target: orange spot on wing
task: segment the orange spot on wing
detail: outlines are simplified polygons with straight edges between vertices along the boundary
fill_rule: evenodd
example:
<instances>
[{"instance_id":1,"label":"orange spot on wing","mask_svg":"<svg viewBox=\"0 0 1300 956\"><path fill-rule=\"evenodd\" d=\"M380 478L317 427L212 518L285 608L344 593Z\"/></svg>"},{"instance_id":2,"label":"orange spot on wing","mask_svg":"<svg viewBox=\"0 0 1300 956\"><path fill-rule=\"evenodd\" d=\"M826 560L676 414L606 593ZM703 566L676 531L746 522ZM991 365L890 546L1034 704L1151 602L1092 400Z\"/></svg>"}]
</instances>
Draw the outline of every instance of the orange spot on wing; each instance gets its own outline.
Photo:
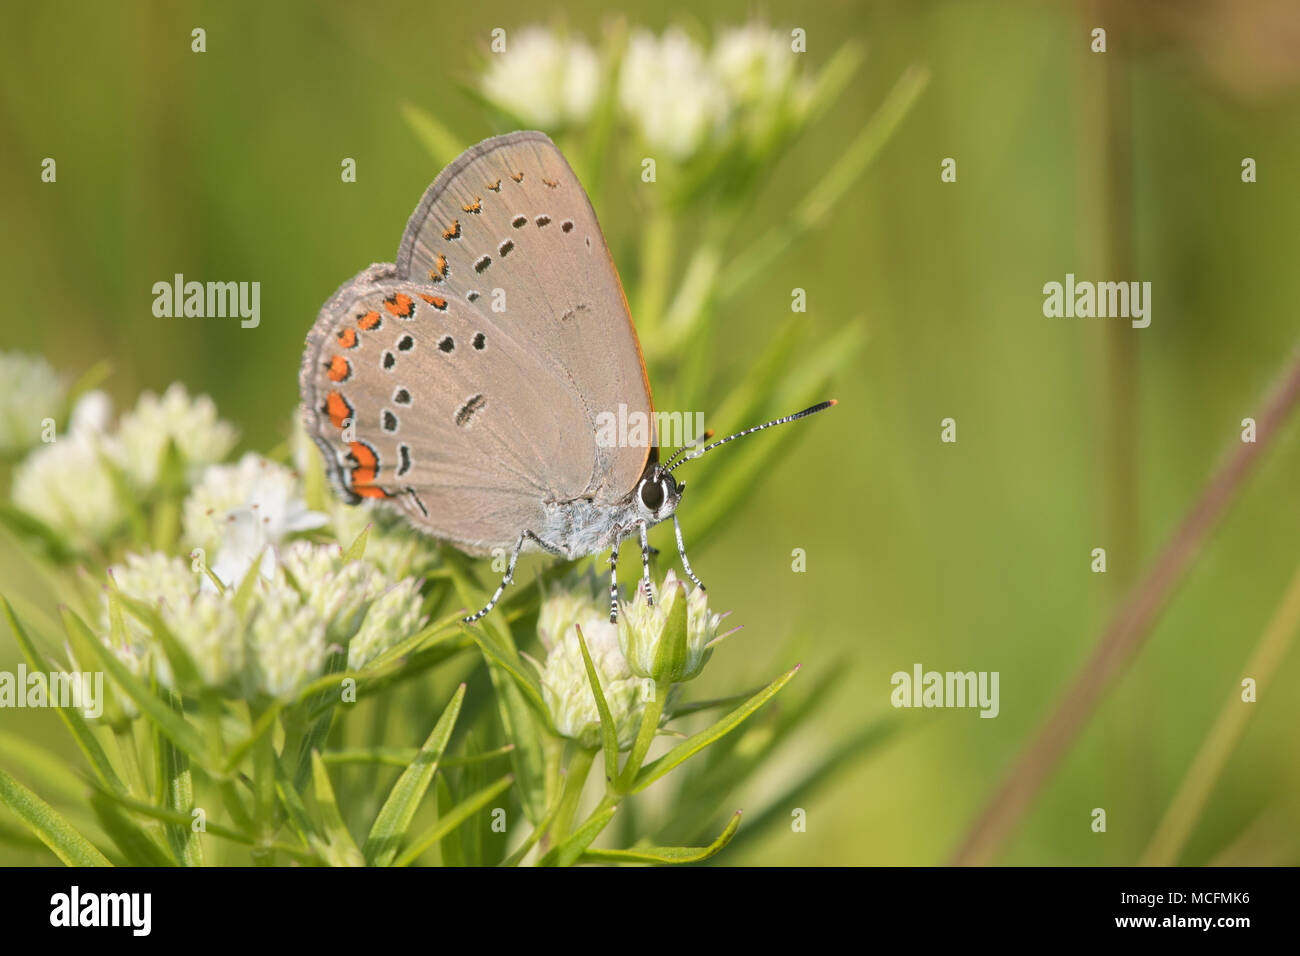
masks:
<instances>
[{"instance_id":1,"label":"orange spot on wing","mask_svg":"<svg viewBox=\"0 0 1300 956\"><path fill-rule=\"evenodd\" d=\"M441 311L445 311L447 307L447 302L445 298L440 297L427 294L420 294L420 297L435 308Z\"/></svg>"},{"instance_id":2,"label":"orange spot on wing","mask_svg":"<svg viewBox=\"0 0 1300 956\"><path fill-rule=\"evenodd\" d=\"M342 382L347 378L351 370L348 361L339 355L332 356L328 366L328 377L335 382Z\"/></svg>"},{"instance_id":3,"label":"orange spot on wing","mask_svg":"<svg viewBox=\"0 0 1300 956\"><path fill-rule=\"evenodd\" d=\"M337 339L343 348L348 349L354 348L357 344L358 338L356 330L352 328L344 328L338 332Z\"/></svg>"},{"instance_id":4,"label":"orange spot on wing","mask_svg":"<svg viewBox=\"0 0 1300 956\"><path fill-rule=\"evenodd\" d=\"M429 271L429 278L435 282L441 282L447 276L447 260L444 254L439 253L435 259L434 268Z\"/></svg>"},{"instance_id":5,"label":"orange spot on wing","mask_svg":"<svg viewBox=\"0 0 1300 956\"><path fill-rule=\"evenodd\" d=\"M386 498L391 497L388 493L378 486L372 485L366 485L356 486L354 482L353 492L361 497L372 498Z\"/></svg>"},{"instance_id":6,"label":"orange spot on wing","mask_svg":"<svg viewBox=\"0 0 1300 956\"><path fill-rule=\"evenodd\" d=\"M362 468L369 468L373 470L377 463L377 458L374 451L363 442L349 442L349 449Z\"/></svg>"},{"instance_id":7,"label":"orange spot on wing","mask_svg":"<svg viewBox=\"0 0 1300 956\"><path fill-rule=\"evenodd\" d=\"M390 298L384 300L384 308L391 314L397 317L407 318L413 313L414 303L410 296L400 293L396 293Z\"/></svg>"},{"instance_id":8,"label":"orange spot on wing","mask_svg":"<svg viewBox=\"0 0 1300 956\"><path fill-rule=\"evenodd\" d=\"M355 491L360 486L372 485L376 478L378 462L376 454L370 447L363 443L354 441L348 444L353 458L359 463L351 470L352 482Z\"/></svg>"},{"instance_id":9,"label":"orange spot on wing","mask_svg":"<svg viewBox=\"0 0 1300 956\"><path fill-rule=\"evenodd\" d=\"M477 214L481 212L481 197L476 196L474 202L470 204L463 205L463 210L468 213Z\"/></svg>"},{"instance_id":10,"label":"orange spot on wing","mask_svg":"<svg viewBox=\"0 0 1300 956\"><path fill-rule=\"evenodd\" d=\"M351 418L352 409L339 391L330 391L326 398L326 409L330 417L331 423L337 428L342 429L346 421Z\"/></svg>"},{"instance_id":11,"label":"orange spot on wing","mask_svg":"<svg viewBox=\"0 0 1300 956\"><path fill-rule=\"evenodd\" d=\"M459 238L460 234L460 229L459 220L455 219L451 225L443 233L444 240L450 240Z\"/></svg>"},{"instance_id":12,"label":"orange spot on wing","mask_svg":"<svg viewBox=\"0 0 1300 956\"><path fill-rule=\"evenodd\" d=\"M517 183L521 183L524 178L524 171L520 171L511 175L511 178Z\"/></svg>"},{"instance_id":13,"label":"orange spot on wing","mask_svg":"<svg viewBox=\"0 0 1300 956\"><path fill-rule=\"evenodd\" d=\"M501 187L501 181L498 177L493 183L488 184L486 188L490 190L495 192L499 192Z\"/></svg>"},{"instance_id":14,"label":"orange spot on wing","mask_svg":"<svg viewBox=\"0 0 1300 956\"><path fill-rule=\"evenodd\" d=\"M367 331L377 328L381 323L381 318L378 312L373 310L357 317L357 323L360 328Z\"/></svg>"}]
</instances>

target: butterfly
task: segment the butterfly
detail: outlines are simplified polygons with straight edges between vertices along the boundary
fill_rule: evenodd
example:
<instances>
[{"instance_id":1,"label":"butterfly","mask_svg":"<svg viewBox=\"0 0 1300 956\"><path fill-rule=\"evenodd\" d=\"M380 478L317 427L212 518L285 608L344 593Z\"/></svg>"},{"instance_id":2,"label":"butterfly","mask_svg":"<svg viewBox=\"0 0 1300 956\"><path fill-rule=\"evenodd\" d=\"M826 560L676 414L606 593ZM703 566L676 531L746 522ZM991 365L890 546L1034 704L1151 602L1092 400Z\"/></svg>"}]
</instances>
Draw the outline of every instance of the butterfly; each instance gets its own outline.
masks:
<instances>
[{"instance_id":1,"label":"butterfly","mask_svg":"<svg viewBox=\"0 0 1300 956\"><path fill-rule=\"evenodd\" d=\"M676 513L686 486L673 477L675 467L729 441L833 406L831 400L700 447L687 446L661 464L649 380L621 282L589 199L558 147L542 132L522 131L492 138L471 147L438 175L409 219L394 263L373 264L342 285L325 304L307 336L299 380L305 429L321 450L331 486L347 502L375 499L402 512L413 526L473 556L509 553L505 575L486 606L464 619L472 623L491 611L511 582L520 553L538 550L568 560L610 550L611 622L618 613L617 562L620 542L633 535L640 537L645 595L651 599L649 526L672 519L684 572L703 590L690 565ZM601 442L597 423L623 406L650 424L646 442Z\"/></svg>"}]
</instances>

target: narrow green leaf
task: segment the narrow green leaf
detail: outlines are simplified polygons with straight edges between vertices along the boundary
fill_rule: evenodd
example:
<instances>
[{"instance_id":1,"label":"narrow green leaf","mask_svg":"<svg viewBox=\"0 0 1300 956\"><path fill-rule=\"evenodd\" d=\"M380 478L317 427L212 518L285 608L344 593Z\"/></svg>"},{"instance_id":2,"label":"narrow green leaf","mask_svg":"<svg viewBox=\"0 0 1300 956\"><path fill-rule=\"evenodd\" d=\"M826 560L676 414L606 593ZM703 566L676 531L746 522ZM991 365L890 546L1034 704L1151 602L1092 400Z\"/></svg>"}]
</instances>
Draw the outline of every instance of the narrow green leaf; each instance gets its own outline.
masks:
<instances>
[{"instance_id":1,"label":"narrow green leaf","mask_svg":"<svg viewBox=\"0 0 1300 956\"><path fill-rule=\"evenodd\" d=\"M403 117L432 159L436 168L442 168L463 151L463 140L426 110L408 101L402 101L399 106Z\"/></svg>"},{"instance_id":2,"label":"narrow green leaf","mask_svg":"<svg viewBox=\"0 0 1300 956\"><path fill-rule=\"evenodd\" d=\"M67 866L111 866L110 862L96 847L69 824L65 819L33 792L4 771L0 769L0 801L17 815L20 821Z\"/></svg>"},{"instance_id":3,"label":"narrow green leaf","mask_svg":"<svg viewBox=\"0 0 1300 956\"><path fill-rule=\"evenodd\" d=\"M485 836L491 832L489 828L482 825L482 814L478 813L471 818L457 832L457 836L461 843L467 865L477 867L483 865L486 857L486 843ZM479 764L473 764L463 769L458 777L458 791L462 793L475 794L489 784L484 767ZM476 741L472 721L466 720L466 730L464 748L470 752L476 752Z\"/></svg>"},{"instance_id":4,"label":"narrow green leaf","mask_svg":"<svg viewBox=\"0 0 1300 956\"><path fill-rule=\"evenodd\" d=\"M112 362L108 359L101 359L89 367L77 377L69 388L67 400L69 412L79 398L85 394L97 388L108 379L112 371Z\"/></svg>"},{"instance_id":5,"label":"narrow green leaf","mask_svg":"<svg viewBox=\"0 0 1300 956\"><path fill-rule=\"evenodd\" d=\"M176 825L192 825L192 820L188 814L110 793L102 788L97 788L92 799L101 799L115 808L165 823ZM252 835L208 821L205 825L205 832L209 835L244 846L252 846L257 842ZM320 863L319 858L310 851L288 844L275 842L269 848L284 853L302 863ZM154 863L144 865L171 865Z\"/></svg>"},{"instance_id":6,"label":"narrow green leaf","mask_svg":"<svg viewBox=\"0 0 1300 956\"><path fill-rule=\"evenodd\" d=\"M598 712L600 718L602 745L605 763L605 779L612 782L618 775L618 752L617 733L612 715L600 684L599 677L589 652L580 626L575 624L578 640L589 682L594 695ZM679 601L684 615L686 601Z\"/></svg>"},{"instance_id":7,"label":"narrow green leaf","mask_svg":"<svg viewBox=\"0 0 1300 956\"><path fill-rule=\"evenodd\" d=\"M437 823L414 838L410 845L395 861L393 865L400 867L408 866L414 862L435 843L447 836L466 820L491 802L496 796L509 789L514 780L513 774L508 774L495 782L479 790L444 813L440 813Z\"/></svg>"},{"instance_id":8,"label":"narrow green leaf","mask_svg":"<svg viewBox=\"0 0 1300 956\"><path fill-rule=\"evenodd\" d=\"M674 707L670 719L675 720L699 712L726 707L733 707L741 703L758 692L761 688L751 690L721 698L708 699L688 702Z\"/></svg>"},{"instance_id":9,"label":"narrow green leaf","mask_svg":"<svg viewBox=\"0 0 1300 956\"><path fill-rule=\"evenodd\" d=\"M378 655L362 668L363 673L376 670L398 661L402 658L441 643L461 633L457 625L464 616L462 612L458 611L451 615L429 624L416 633L392 646Z\"/></svg>"},{"instance_id":10,"label":"narrow green leaf","mask_svg":"<svg viewBox=\"0 0 1300 956\"><path fill-rule=\"evenodd\" d=\"M94 735L82 714L74 708L55 708L86 757L99 780L115 792L125 794L128 789L116 771L98 739ZM31 670L44 673L51 673L53 669L31 641L15 614L7 599L0 597L0 603L16 641L21 649Z\"/></svg>"},{"instance_id":11,"label":"narrow green leaf","mask_svg":"<svg viewBox=\"0 0 1300 956\"><path fill-rule=\"evenodd\" d=\"M512 748L511 758L519 788L520 797L525 816L536 826L546 811L545 767L546 761L542 738L534 708L526 701L516 682L499 666L489 662L488 669L504 733Z\"/></svg>"},{"instance_id":12,"label":"narrow green leaf","mask_svg":"<svg viewBox=\"0 0 1300 956\"><path fill-rule=\"evenodd\" d=\"M253 596L254 589L260 576L260 570L264 552L259 552L239 583L232 599L232 606L241 621L246 620L249 606Z\"/></svg>"},{"instance_id":13,"label":"narrow green leaf","mask_svg":"<svg viewBox=\"0 0 1300 956\"><path fill-rule=\"evenodd\" d=\"M442 867L460 867L465 865L461 844L454 834L449 833L440 840L440 849ZM438 815L443 816L449 814L456 804L455 796L447 780L447 775L441 774L435 777L436 804Z\"/></svg>"},{"instance_id":14,"label":"narrow green leaf","mask_svg":"<svg viewBox=\"0 0 1300 956\"><path fill-rule=\"evenodd\" d=\"M642 768L629 792L639 792L685 761L735 729L784 687L800 668L796 665L732 712L707 729L692 736L656 760Z\"/></svg>"},{"instance_id":15,"label":"narrow green leaf","mask_svg":"<svg viewBox=\"0 0 1300 956\"><path fill-rule=\"evenodd\" d=\"M104 670L108 671L117 683L131 698L143 715L155 723L172 741L192 758L206 766L208 757L203 739L193 727L167 705L124 665L113 652L96 639L89 629L71 609L64 607L62 611L65 624L70 634L75 631L82 637L84 646L90 650Z\"/></svg>"},{"instance_id":16,"label":"narrow green leaf","mask_svg":"<svg viewBox=\"0 0 1300 956\"><path fill-rule=\"evenodd\" d=\"M155 735L164 804L168 808L187 816L194 811L194 797L189 757L160 732L156 731ZM171 824L165 829L173 854L183 866L202 866L204 857L198 835L188 822L182 825ZM172 710L179 713L181 709L179 697L174 693L169 695Z\"/></svg>"},{"instance_id":17,"label":"narrow green leaf","mask_svg":"<svg viewBox=\"0 0 1300 956\"><path fill-rule=\"evenodd\" d=\"M163 620L160 614L146 603L120 593L110 576L109 596L111 621L115 605L118 609L118 615L120 619L120 608L124 607L150 630L154 639L163 650L177 682L183 688L197 690L203 686L197 666L188 651L183 647ZM115 625L114 639L125 643L125 630L119 637Z\"/></svg>"},{"instance_id":18,"label":"narrow green leaf","mask_svg":"<svg viewBox=\"0 0 1300 956\"><path fill-rule=\"evenodd\" d=\"M12 531L17 539L29 545L32 538L36 539L44 546L45 552L52 561L61 565L71 561L74 555L61 536L42 521L6 503L0 503L0 523Z\"/></svg>"},{"instance_id":19,"label":"narrow green leaf","mask_svg":"<svg viewBox=\"0 0 1300 956\"><path fill-rule=\"evenodd\" d=\"M349 564L361 560L364 555L369 533L373 525L367 524L344 552L343 559L343 564Z\"/></svg>"},{"instance_id":20,"label":"narrow green leaf","mask_svg":"<svg viewBox=\"0 0 1300 956\"><path fill-rule=\"evenodd\" d=\"M439 760L448 743L464 698L466 684L461 684L429 736L417 757L398 779L375 820L364 847L365 860L371 865L384 866L390 865L396 855L398 847L437 769Z\"/></svg>"},{"instance_id":21,"label":"narrow green leaf","mask_svg":"<svg viewBox=\"0 0 1300 956\"><path fill-rule=\"evenodd\" d=\"M174 867L176 862L154 828L147 828L128 816L121 805L134 800L130 797L111 793L98 787L90 795L90 806L100 827L111 839L129 865L152 867Z\"/></svg>"},{"instance_id":22,"label":"narrow green leaf","mask_svg":"<svg viewBox=\"0 0 1300 956\"><path fill-rule=\"evenodd\" d=\"M227 590L227 586L211 569L205 560L201 564L203 573L214 586L219 594L224 595Z\"/></svg>"},{"instance_id":23,"label":"narrow green leaf","mask_svg":"<svg viewBox=\"0 0 1300 956\"><path fill-rule=\"evenodd\" d=\"M618 808L614 805L595 813L569 836L565 841L548 852L538 862L539 867L566 867L578 862L590 845L613 817Z\"/></svg>"},{"instance_id":24,"label":"narrow green leaf","mask_svg":"<svg viewBox=\"0 0 1300 956\"><path fill-rule=\"evenodd\" d=\"M305 846L309 845L311 838L320 835L299 791L295 788L288 762L281 753L275 768L276 794L279 802L286 812L288 825Z\"/></svg>"},{"instance_id":25,"label":"narrow green leaf","mask_svg":"<svg viewBox=\"0 0 1300 956\"><path fill-rule=\"evenodd\" d=\"M357 748L323 753L322 758L327 766L355 764L376 764L400 767L405 767L412 762L419 753L419 749L414 747L373 747L369 748ZM447 769L486 762L500 757L509 756L514 747L511 743L500 747L469 756L444 757L439 761L440 768ZM0 742L0 752L4 744Z\"/></svg>"},{"instance_id":26,"label":"narrow green leaf","mask_svg":"<svg viewBox=\"0 0 1300 956\"><path fill-rule=\"evenodd\" d=\"M472 636L489 662L499 667L509 675L523 694L525 699L543 721L544 725L549 727L549 714L546 708L540 687L523 668L507 659L502 652L492 645L489 639L479 632Z\"/></svg>"},{"instance_id":27,"label":"narrow green leaf","mask_svg":"<svg viewBox=\"0 0 1300 956\"><path fill-rule=\"evenodd\" d=\"M58 802L74 804L84 803L89 788L85 780L70 769L65 758L33 742L30 737L0 730L0 752L11 766L17 766L26 771L30 779L40 780L44 789Z\"/></svg>"},{"instance_id":28,"label":"narrow green leaf","mask_svg":"<svg viewBox=\"0 0 1300 956\"><path fill-rule=\"evenodd\" d=\"M809 111L804 122L815 122L837 99L862 62L865 55L860 45L854 42L848 42L839 47L816 76L809 99Z\"/></svg>"},{"instance_id":29,"label":"narrow green leaf","mask_svg":"<svg viewBox=\"0 0 1300 956\"><path fill-rule=\"evenodd\" d=\"M322 855L334 865L365 866L366 860L341 817L327 771L318 751L313 751L311 756L314 797L318 813L328 845L321 848Z\"/></svg>"},{"instance_id":30,"label":"narrow green leaf","mask_svg":"<svg viewBox=\"0 0 1300 956\"><path fill-rule=\"evenodd\" d=\"M582 855L581 862L646 863L681 864L694 863L709 859L730 843L741 822L741 811L737 811L718 838L705 847L661 847L653 846L639 847L623 850L589 849Z\"/></svg>"},{"instance_id":31,"label":"narrow green leaf","mask_svg":"<svg viewBox=\"0 0 1300 956\"><path fill-rule=\"evenodd\" d=\"M282 701L276 701L256 716L248 735L231 749L222 772L226 775L232 774L264 734L271 732L281 711L286 704Z\"/></svg>"}]
</instances>

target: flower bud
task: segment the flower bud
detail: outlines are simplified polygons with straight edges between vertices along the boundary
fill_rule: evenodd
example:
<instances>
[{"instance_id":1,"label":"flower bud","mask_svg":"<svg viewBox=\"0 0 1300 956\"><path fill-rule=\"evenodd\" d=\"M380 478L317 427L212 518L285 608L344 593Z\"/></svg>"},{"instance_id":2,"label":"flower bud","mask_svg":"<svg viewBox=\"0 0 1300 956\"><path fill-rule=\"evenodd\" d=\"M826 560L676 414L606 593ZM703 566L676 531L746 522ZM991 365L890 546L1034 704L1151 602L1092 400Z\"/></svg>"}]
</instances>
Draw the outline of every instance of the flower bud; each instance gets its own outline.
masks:
<instances>
[{"instance_id":1,"label":"flower bud","mask_svg":"<svg viewBox=\"0 0 1300 956\"><path fill-rule=\"evenodd\" d=\"M658 601L651 605L643 588L632 601L623 603L618 623L619 643L633 673L640 677L671 684L687 681L698 676L712 654L711 644L717 636L721 615L709 613L705 592L698 587L688 596L684 585L670 569L664 580Z\"/></svg>"}]
</instances>

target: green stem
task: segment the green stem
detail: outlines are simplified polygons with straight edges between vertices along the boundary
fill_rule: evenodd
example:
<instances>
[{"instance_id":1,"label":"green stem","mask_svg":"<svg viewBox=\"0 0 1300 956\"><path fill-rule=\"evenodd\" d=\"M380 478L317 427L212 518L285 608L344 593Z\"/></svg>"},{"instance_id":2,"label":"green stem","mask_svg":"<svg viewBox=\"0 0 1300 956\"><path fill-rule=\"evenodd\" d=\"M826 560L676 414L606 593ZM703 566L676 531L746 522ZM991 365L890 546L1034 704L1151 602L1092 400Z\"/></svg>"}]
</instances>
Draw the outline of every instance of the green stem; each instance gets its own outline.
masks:
<instances>
[{"instance_id":1,"label":"green stem","mask_svg":"<svg viewBox=\"0 0 1300 956\"><path fill-rule=\"evenodd\" d=\"M655 682L654 696L646 704L636 740L614 787L616 793L625 794L633 784L656 734L663 708L663 702L669 687L659 682Z\"/></svg>"},{"instance_id":2,"label":"green stem","mask_svg":"<svg viewBox=\"0 0 1300 956\"><path fill-rule=\"evenodd\" d=\"M274 851L270 846L274 837L275 784L275 755L273 737L273 730L262 735L254 745L253 754L254 824L254 831L257 842L252 851L254 863L260 866L273 865ZM261 713L255 710L253 724Z\"/></svg>"},{"instance_id":3,"label":"green stem","mask_svg":"<svg viewBox=\"0 0 1300 956\"><path fill-rule=\"evenodd\" d=\"M563 790L558 810L551 827L551 843L560 844L568 835L570 825L598 749L585 747L577 749L570 761L566 772Z\"/></svg>"},{"instance_id":4,"label":"green stem","mask_svg":"<svg viewBox=\"0 0 1300 956\"><path fill-rule=\"evenodd\" d=\"M239 794L238 789L233 781L226 781L221 783L219 788L222 796L223 803L232 820L239 829L249 834L253 834L253 822L247 811Z\"/></svg>"},{"instance_id":5,"label":"green stem","mask_svg":"<svg viewBox=\"0 0 1300 956\"><path fill-rule=\"evenodd\" d=\"M125 780L131 793L143 800L149 801L150 791L144 780L135 743L133 725L127 721L113 728L114 736L122 762Z\"/></svg>"}]
</instances>

